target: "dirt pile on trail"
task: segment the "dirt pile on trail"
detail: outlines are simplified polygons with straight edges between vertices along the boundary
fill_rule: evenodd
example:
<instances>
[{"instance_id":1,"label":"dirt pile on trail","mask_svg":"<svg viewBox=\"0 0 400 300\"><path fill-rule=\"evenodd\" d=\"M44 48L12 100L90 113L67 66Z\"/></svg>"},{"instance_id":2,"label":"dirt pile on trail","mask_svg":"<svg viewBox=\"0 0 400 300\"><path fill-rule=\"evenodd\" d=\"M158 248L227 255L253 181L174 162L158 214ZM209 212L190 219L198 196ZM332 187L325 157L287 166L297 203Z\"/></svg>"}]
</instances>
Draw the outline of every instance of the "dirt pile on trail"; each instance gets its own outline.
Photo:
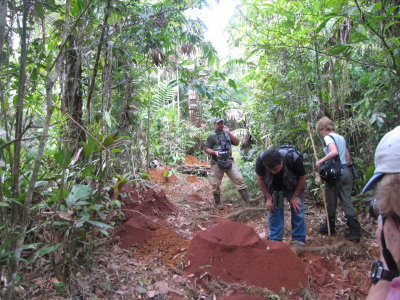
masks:
<instances>
[{"instance_id":1,"label":"dirt pile on trail","mask_svg":"<svg viewBox=\"0 0 400 300\"><path fill-rule=\"evenodd\" d=\"M173 174L172 170L167 168L166 168L162 170L149 170L149 173L151 180L155 181L155 182L170 183L177 181L177 178L175 174Z\"/></svg>"},{"instance_id":2,"label":"dirt pile on trail","mask_svg":"<svg viewBox=\"0 0 400 300\"><path fill-rule=\"evenodd\" d=\"M185 274L190 277L192 276L199 277L206 272L212 274L225 282L232 283L246 282L248 284L270 289L275 292L279 292L283 286L287 290L297 290L306 280L305 268L300 260L288 246L281 242L276 242L261 240L255 232L252 227L239 223L231 221L226 221L222 223L196 234L191 243L185 261Z\"/></svg>"},{"instance_id":3,"label":"dirt pile on trail","mask_svg":"<svg viewBox=\"0 0 400 300\"><path fill-rule=\"evenodd\" d=\"M185 157L185 162L182 164L187 165L199 165L208 166L208 162L204 161L203 162L198 160L193 156L188 154L186 154Z\"/></svg>"},{"instance_id":4,"label":"dirt pile on trail","mask_svg":"<svg viewBox=\"0 0 400 300\"><path fill-rule=\"evenodd\" d=\"M115 236L119 237L120 246L124 248L129 248L134 245L141 246L148 240L157 236L157 231L168 225L161 217L170 214L175 211L175 207L167 198L164 191L157 192L152 189L148 189L147 191L134 189L131 185L126 185L120 190L125 196L123 200L124 204L123 210L127 219L124 223L119 226L115 232Z\"/></svg>"},{"instance_id":5,"label":"dirt pile on trail","mask_svg":"<svg viewBox=\"0 0 400 300\"><path fill-rule=\"evenodd\" d=\"M261 296L250 295L246 294L242 294L238 295L226 296L221 297L217 297L217 300L264 300L265 298Z\"/></svg>"}]
</instances>

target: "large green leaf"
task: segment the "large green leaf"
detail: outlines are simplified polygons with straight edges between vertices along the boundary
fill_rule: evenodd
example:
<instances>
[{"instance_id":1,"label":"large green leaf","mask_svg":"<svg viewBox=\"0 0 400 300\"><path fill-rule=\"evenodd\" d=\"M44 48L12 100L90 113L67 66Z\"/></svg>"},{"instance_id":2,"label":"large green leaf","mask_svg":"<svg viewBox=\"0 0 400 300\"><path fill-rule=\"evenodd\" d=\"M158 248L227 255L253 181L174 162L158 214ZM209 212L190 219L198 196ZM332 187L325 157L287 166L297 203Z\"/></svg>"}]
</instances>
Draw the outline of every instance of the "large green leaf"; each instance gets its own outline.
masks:
<instances>
[{"instance_id":1,"label":"large green leaf","mask_svg":"<svg viewBox=\"0 0 400 300\"><path fill-rule=\"evenodd\" d=\"M54 157L57 162L61 168L65 167L69 165L71 161L72 154L70 150L61 150L54 154ZM65 164L64 162L65 159Z\"/></svg>"},{"instance_id":2,"label":"large green leaf","mask_svg":"<svg viewBox=\"0 0 400 300\"><path fill-rule=\"evenodd\" d=\"M318 33L323 29L324 29L329 21L333 18L337 16L336 14L333 14L329 16L322 22L321 23L315 30L316 33Z\"/></svg>"},{"instance_id":3,"label":"large green leaf","mask_svg":"<svg viewBox=\"0 0 400 300\"><path fill-rule=\"evenodd\" d=\"M90 195L91 191L91 190L87 185L83 185L78 184L74 185L73 185L71 190L66 200L66 203L68 207L71 207L77 205L79 200Z\"/></svg>"},{"instance_id":4,"label":"large green leaf","mask_svg":"<svg viewBox=\"0 0 400 300\"><path fill-rule=\"evenodd\" d=\"M328 54L334 55L338 55L342 53L351 47L347 46L349 45L336 45L338 46L334 46L330 48L329 48L328 52L330 53Z\"/></svg>"}]
</instances>

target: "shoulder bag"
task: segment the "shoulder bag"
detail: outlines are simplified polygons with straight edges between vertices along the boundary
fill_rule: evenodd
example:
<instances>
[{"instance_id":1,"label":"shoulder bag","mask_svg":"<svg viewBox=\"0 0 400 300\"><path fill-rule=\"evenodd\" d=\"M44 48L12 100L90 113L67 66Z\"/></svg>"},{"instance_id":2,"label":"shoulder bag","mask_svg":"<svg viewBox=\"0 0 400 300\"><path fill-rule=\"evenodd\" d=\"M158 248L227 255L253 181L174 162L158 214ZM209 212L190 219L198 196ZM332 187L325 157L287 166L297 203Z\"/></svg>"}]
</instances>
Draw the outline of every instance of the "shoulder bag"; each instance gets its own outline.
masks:
<instances>
[{"instance_id":1,"label":"shoulder bag","mask_svg":"<svg viewBox=\"0 0 400 300\"><path fill-rule=\"evenodd\" d=\"M319 172L321 179L331 184L334 184L340 179L341 175L341 164L340 155L338 154L337 156L328 160L321 165L320 168ZM334 136L329 135L334 141L337 146L335 139L332 137Z\"/></svg>"}]
</instances>

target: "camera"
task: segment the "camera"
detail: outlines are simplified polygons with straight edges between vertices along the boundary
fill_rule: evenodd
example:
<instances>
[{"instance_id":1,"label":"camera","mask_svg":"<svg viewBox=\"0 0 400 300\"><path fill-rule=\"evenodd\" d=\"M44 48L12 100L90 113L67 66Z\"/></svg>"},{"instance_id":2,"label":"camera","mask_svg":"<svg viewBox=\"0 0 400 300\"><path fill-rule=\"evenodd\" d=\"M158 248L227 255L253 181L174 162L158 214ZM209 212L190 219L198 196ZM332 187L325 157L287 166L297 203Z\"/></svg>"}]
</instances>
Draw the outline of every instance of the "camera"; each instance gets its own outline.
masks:
<instances>
[{"instance_id":1,"label":"camera","mask_svg":"<svg viewBox=\"0 0 400 300\"><path fill-rule=\"evenodd\" d=\"M224 151L220 151L219 150L218 155L224 157L228 155L228 150L222 150Z\"/></svg>"},{"instance_id":2,"label":"camera","mask_svg":"<svg viewBox=\"0 0 400 300\"><path fill-rule=\"evenodd\" d=\"M369 203L369 216L373 218L375 220L377 220L380 213L379 212L377 205L377 199L371 199Z\"/></svg>"}]
</instances>

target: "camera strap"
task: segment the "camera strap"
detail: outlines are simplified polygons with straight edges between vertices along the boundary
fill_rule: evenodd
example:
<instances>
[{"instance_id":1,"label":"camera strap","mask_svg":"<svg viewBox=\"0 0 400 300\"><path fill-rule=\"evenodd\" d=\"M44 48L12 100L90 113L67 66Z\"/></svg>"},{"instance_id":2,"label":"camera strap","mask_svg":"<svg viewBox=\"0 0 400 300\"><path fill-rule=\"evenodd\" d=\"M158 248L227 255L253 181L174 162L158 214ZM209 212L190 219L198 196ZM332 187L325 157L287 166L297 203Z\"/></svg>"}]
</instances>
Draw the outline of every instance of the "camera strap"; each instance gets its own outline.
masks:
<instances>
[{"instance_id":1,"label":"camera strap","mask_svg":"<svg viewBox=\"0 0 400 300\"><path fill-rule=\"evenodd\" d=\"M226 134L224 130L222 132L224 136L224 140L226 145L230 144L229 145L229 149L231 147L231 144L230 139L229 141L226 137ZM221 148L222 148L222 145L220 136L217 132L217 136L220 142ZM223 150L228 150L228 149L220 149Z\"/></svg>"},{"instance_id":2,"label":"camera strap","mask_svg":"<svg viewBox=\"0 0 400 300\"><path fill-rule=\"evenodd\" d=\"M398 271L397 265L389 249L387 249L384 234L384 229L385 217L382 216L382 224L381 237L382 253L385 260L390 271L396 274L399 274L399 269Z\"/></svg>"}]
</instances>

